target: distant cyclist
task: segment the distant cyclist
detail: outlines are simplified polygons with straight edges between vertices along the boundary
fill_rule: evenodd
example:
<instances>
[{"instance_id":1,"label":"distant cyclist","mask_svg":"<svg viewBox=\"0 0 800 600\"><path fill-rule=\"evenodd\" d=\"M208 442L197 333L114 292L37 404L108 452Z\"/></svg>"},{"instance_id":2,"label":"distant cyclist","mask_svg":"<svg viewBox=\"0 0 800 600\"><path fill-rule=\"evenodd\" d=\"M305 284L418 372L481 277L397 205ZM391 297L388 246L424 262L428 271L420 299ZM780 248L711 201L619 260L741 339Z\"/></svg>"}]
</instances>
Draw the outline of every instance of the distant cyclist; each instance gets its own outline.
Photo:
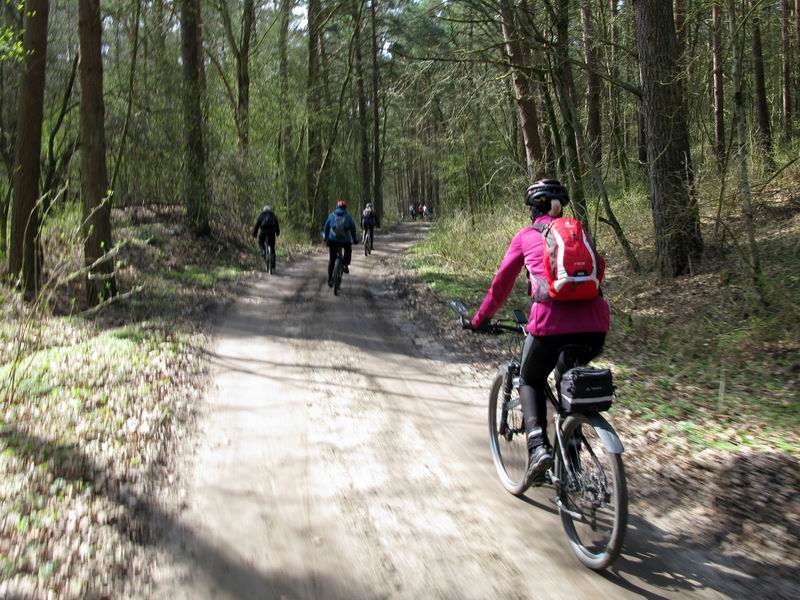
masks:
<instances>
[{"instance_id":1,"label":"distant cyclist","mask_svg":"<svg viewBox=\"0 0 800 600\"><path fill-rule=\"evenodd\" d=\"M265 242L268 243L271 253L271 269L274 270L276 263L276 237L280 235L280 231L279 222L276 215L272 211L271 206L264 206L263 210L258 218L253 230L252 236L255 238L257 235L262 257L266 257L266 246Z\"/></svg>"},{"instance_id":2,"label":"distant cyclist","mask_svg":"<svg viewBox=\"0 0 800 600\"><path fill-rule=\"evenodd\" d=\"M410 215L411 218L414 222L416 220L417 214L416 208L414 204L415 203L411 203L409 207Z\"/></svg>"},{"instance_id":3,"label":"distant cyclist","mask_svg":"<svg viewBox=\"0 0 800 600\"><path fill-rule=\"evenodd\" d=\"M371 248L374 242L374 227L379 226L379 219L377 211L373 207L371 203L367 203L367 204L361 215L361 224L365 240L368 233L370 237Z\"/></svg>"},{"instance_id":4,"label":"distant cyclist","mask_svg":"<svg viewBox=\"0 0 800 600\"><path fill-rule=\"evenodd\" d=\"M341 198L337 203L336 208L329 216L323 228L323 238L329 249L328 282L329 287L333 287L333 270L340 247L344 250L343 271L348 274L352 253L352 244L357 244L357 231L355 223L352 217L346 210L346 202Z\"/></svg>"}]
</instances>

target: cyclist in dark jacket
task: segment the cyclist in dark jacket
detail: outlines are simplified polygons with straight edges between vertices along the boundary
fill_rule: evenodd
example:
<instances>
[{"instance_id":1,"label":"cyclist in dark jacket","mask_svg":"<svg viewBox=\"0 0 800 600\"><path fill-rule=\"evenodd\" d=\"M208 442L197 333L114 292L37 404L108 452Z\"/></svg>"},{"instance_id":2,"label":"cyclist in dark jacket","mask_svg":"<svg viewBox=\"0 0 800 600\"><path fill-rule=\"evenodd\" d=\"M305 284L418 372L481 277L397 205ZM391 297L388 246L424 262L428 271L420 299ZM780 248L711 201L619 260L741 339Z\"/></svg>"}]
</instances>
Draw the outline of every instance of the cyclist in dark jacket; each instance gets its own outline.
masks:
<instances>
[{"instance_id":1,"label":"cyclist in dark jacket","mask_svg":"<svg viewBox=\"0 0 800 600\"><path fill-rule=\"evenodd\" d=\"M373 208L371 203L367 203L365 208L361 215L361 224L364 236L366 236L368 231L374 246L374 227L379 226L379 219L377 211Z\"/></svg>"},{"instance_id":2,"label":"cyclist in dark jacket","mask_svg":"<svg viewBox=\"0 0 800 600\"><path fill-rule=\"evenodd\" d=\"M330 214L323 228L323 239L327 243L329 250L328 281L329 288L333 286L333 271L339 248L344 250L343 269L345 273L349 273L349 266L352 255L352 244L357 243L357 231L355 223L352 217L346 210L346 202L340 198L337 202L336 209Z\"/></svg>"},{"instance_id":3,"label":"cyclist in dark jacket","mask_svg":"<svg viewBox=\"0 0 800 600\"><path fill-rule=\"evenodd\" d=\"M253 230L252 235L255 239L257 235L262 257L266 256L266 249L265 242L268 242L271 253L271 268L274 269L276 262L276 237L280 235L280 231L279 222L276 215L272 211L271 206L264 206L263 210L258 218Z\"/></svg>"}]
</instances>

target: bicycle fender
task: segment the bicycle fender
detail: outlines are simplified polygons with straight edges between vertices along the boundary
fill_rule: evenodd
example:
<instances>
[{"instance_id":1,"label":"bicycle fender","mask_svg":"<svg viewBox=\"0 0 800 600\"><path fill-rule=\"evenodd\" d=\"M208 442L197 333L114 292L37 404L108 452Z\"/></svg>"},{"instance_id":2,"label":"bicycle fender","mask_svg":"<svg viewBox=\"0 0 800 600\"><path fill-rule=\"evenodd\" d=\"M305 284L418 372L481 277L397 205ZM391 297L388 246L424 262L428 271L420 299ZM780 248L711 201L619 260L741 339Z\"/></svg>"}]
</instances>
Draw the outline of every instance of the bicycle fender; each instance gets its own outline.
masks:
<instances>
[{"instance_id":1,"label":"bicycle fender","mask_svg":"<svg viewBox=\"0 0 800 600\"><path fill-rule=\"evenodd\" d=\"M597 413L586 415L600 437L604 446L610 453L617 454L621 454L625 451L622 443L614 429L603 416Z\"/></svg>"}]
</instances>

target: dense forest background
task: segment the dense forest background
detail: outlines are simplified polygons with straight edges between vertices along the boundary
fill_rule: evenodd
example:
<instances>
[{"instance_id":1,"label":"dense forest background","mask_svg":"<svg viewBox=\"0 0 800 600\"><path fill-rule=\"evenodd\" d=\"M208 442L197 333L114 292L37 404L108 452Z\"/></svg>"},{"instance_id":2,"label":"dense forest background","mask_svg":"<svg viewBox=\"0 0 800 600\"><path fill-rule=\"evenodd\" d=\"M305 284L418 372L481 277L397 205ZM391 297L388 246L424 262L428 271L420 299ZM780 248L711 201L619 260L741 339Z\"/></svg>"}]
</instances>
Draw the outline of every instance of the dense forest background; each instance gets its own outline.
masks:
<instances>
[{"instance_id":1,"label":"dense forest background","mask_svg":"<svg viewBox=\"0 0 800 600\"><path fill-rule=\"evenodd\" d=\"M762 269L752 229L754 193L760 196L774 176L795 165L800 114L800 20L797 0L640 0L520 0L440 2L311 2L243 0L3 0L0 73L0 155L5 176L0 181L0 252L7 256L8 273L32 295L63 255L48 237L48 225L65 213L78 213L90 305L115 293L113 211L146 206L185 216L189 232L246 245L247 229L261 205L271 204L297 235L317 240L321 222L337 198L347 198L355 211L371 200L386 217L400 218L412 203L429 205L437 215L480 214L517 203L528 181L548 174L569 182L573 211L593 229L609 233L632 270L652 267L666 277L690 272L708 248L733 243L758 281ZM655 240L653 257L636 242L643 231ZM735 239L729 219L745 222ZM628 220L627 212L649 212ZM700 227L709 222L712 239Z\"/></svg>"}]
</instances>

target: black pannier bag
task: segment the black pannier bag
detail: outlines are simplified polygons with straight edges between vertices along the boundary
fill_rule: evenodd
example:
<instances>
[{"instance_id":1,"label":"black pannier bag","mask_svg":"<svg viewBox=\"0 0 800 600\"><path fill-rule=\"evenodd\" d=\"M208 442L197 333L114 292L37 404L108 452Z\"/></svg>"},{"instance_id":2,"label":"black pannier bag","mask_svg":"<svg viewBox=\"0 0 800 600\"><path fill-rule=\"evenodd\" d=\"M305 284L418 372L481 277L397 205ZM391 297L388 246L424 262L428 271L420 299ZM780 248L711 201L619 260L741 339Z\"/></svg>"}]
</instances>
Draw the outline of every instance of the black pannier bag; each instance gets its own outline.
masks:
<instances>
[{"instance_id":1,"label":"black pannier bag","mask_svg":"<svg viewBox=\"0 0 800 600\"><path fill-rule=\"evenodd\" d=\"M559 388L562 407L568 412L596 412L608 410L612 403L614 390L612 374L610 370L584 366L571 368L562 376Z\"/></svg>"}]
</instances>

